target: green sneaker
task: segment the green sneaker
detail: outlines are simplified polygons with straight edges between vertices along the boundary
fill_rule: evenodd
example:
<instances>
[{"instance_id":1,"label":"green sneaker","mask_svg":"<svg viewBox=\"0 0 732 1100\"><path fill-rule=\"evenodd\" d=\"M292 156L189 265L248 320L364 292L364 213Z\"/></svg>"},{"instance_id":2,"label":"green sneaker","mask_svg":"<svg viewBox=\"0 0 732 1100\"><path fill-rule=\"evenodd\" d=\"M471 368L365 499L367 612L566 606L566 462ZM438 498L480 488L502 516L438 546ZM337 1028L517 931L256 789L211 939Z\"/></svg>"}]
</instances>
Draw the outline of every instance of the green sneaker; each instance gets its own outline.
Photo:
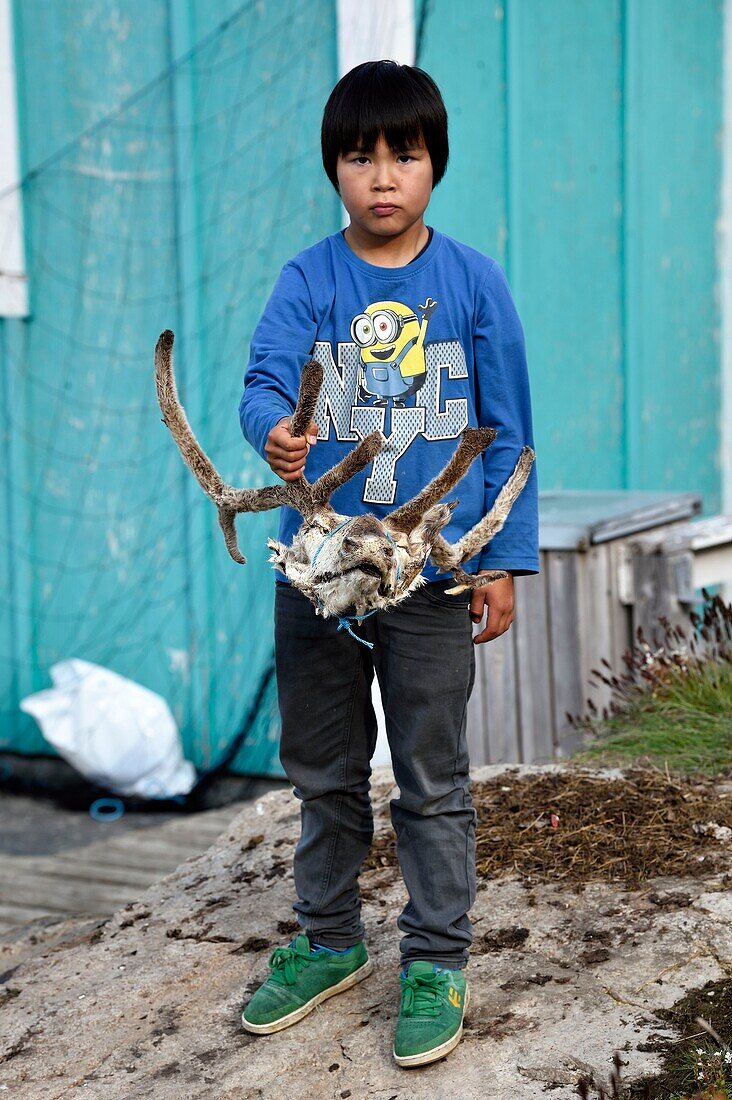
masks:
<instances>
[{"instance_id":1,"label":"green sneaker","mask_svg":"<svg viewBox=\"0 0 732 1100\"><path fill-rule=\"evenodd\" d=\"M323 948L312 948L306 934L300 934L286 947L277 947L270 956L269 963L272 972L254 994L242 1013L242 1024L247 1031L259 1034L270 1034L293 1025L328 998L352 987L371 973L373 966L362 941L345 952L336 952Z\"/></svg>"},{"instance_id":2,"label":"green sneaker","mask_svg":"<svg viewBox=\"0 0 732 1100\"><path fill-rule=\"evenodd\" d=\"M463 1018L469 1002L469 991L462 971L441 969L431 962L418 960L411 963L407 973L401 975L402 996L393 1052L397 1064L406 1068L424 1065L444 1057L459 1043L463 1032Z\"/></svg>"}]
</instances>

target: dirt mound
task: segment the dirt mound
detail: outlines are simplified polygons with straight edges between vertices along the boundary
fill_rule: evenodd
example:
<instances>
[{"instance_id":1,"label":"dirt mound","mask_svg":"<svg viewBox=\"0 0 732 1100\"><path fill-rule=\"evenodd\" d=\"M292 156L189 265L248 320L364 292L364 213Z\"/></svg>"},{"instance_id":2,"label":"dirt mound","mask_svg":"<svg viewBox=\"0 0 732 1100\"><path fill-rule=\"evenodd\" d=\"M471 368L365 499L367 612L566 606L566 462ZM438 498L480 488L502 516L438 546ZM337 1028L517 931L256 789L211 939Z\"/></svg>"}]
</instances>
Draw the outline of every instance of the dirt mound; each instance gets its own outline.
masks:
<instances>
[{"instance_id":1,"label":"dirt mound","mask_svg":"<svg viewBox=\"0 0 732 1100\"><path fill-rule=\"evenodd\" d=\"M517 874L525 885L559 881L578 890L589 881L617 882L634 889L656 876L697 876L732 866L732 783L716 778L681 779L635 768L617 779L567 770L546 774L528 774L514 770L473 785L473 799L478 814L477 837L478 874L483 881ZM397 866L393 833L377 834L365 868L369 869Z\"/></svg>"}]
</instances>

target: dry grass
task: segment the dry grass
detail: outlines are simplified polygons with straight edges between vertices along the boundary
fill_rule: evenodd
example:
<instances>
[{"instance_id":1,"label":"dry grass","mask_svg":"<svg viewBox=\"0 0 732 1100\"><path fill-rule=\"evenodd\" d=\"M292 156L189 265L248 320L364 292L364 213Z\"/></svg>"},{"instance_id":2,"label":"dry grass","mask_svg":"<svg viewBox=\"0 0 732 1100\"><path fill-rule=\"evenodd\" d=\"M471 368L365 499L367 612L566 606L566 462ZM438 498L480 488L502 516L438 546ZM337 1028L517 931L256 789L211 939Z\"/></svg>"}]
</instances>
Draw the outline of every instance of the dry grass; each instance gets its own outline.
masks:
<instances>
[{"instance_id":1,"label":"dry grass","mask_svg":"<svg viewBox=\"0 0 732 1100\"><path fill-rule=\"evenodd\" d=\"M727 868L732 834L732 781L726 789L709 777L681 779L655 771L631 770L621 778L596 777L573 767L554 773L521 777L512 771L473 786L473 800L477 810L477 861L479 878L488 879L516 874L528 884L545 881L562 882L575 887L594 880L623 882L630 889L655 876L706 874L718 867ZM396 866L394 835L389 831L376 836L365 869Z\"/></svg>"}]
</instances>

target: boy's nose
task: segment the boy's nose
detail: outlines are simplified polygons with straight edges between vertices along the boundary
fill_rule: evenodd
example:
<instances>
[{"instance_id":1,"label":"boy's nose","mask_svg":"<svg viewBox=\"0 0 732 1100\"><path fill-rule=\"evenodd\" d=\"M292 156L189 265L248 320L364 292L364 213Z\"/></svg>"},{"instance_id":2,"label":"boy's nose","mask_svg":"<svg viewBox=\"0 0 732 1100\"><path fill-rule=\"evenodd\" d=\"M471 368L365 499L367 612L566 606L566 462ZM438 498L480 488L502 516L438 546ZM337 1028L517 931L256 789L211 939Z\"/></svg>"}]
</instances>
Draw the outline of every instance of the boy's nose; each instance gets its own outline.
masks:
<instances>
[{"instance_id":1,"label":"boy's nose","mask_svg":"<svg viewBox=\"0 0 732 1100\"><path fill-rule=\"evenodd\" d=\"M394 189L394 184L388 168L378 169L376 174L373 186L376 191L389 191Z\"/></svg>"}]
</instances>

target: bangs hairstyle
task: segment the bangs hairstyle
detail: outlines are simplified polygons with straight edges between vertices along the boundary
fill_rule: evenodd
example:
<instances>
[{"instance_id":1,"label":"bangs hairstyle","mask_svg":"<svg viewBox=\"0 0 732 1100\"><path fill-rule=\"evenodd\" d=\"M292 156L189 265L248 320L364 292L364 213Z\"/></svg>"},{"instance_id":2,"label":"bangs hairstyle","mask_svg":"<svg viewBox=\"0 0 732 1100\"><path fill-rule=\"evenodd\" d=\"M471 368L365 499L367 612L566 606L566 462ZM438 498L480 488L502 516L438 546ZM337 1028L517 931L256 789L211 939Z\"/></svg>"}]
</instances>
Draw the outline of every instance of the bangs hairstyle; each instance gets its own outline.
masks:
<instances>
[{"instance_id":1,"label":"bangs hairstyle","mask_svg":"<svg viewBox=\"0 0 732 1100\"><path fill-rule=\"evenodd\" d=\"M433 188L439 183L445 172L449 155L447 113L438 87L429 75L420 68L402 65L390 60L364 62L346 73L334 87L325 106L321 130L322 159L325 171L335 189L339 192L336 168L338 157L358 149L371 153L381 133L391 150L397 153L422 140L428 150L433 168Z\"/></svg>"}]
</instances>

